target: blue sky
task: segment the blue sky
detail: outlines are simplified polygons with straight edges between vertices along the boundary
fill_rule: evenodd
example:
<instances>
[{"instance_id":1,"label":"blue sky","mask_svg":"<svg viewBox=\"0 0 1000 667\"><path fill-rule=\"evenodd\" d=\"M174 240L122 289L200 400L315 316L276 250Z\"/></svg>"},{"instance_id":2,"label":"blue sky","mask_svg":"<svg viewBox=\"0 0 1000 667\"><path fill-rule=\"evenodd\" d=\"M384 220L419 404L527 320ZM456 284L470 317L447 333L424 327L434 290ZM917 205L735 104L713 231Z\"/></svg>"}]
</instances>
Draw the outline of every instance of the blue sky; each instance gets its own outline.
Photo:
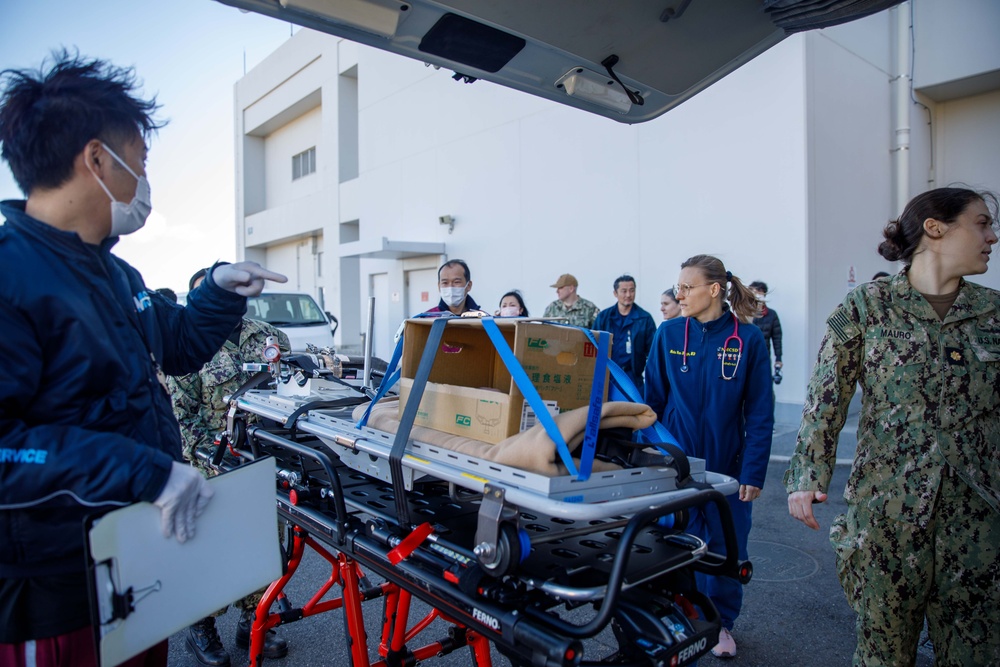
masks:
<instances>
[{"instance_id":1,"label":"blue sky","mask_svg":"<svg viewBox=\"0 0 1000 667\"><path fill-rule=\"evenodd\" d=\"M122 66L134 66L143 84L143 96L155 95L162 108L159 115L170 122L151 142L147 171L151 187L154 211L144 229L122 240L114 250L142 272L148 286L186 290L188 278L194 271L219 259L234 260L234 172L233 85L244 73L265 58L291 36L291 25L235 9L210 0L172 0L156 2L145 0L0 0L3 6L0 22L0 69L37 68L54 48L77 48L82 56L103 58ZM23 199L5 163L0 163L0 199Z\"/></svg>"}]
</instances>

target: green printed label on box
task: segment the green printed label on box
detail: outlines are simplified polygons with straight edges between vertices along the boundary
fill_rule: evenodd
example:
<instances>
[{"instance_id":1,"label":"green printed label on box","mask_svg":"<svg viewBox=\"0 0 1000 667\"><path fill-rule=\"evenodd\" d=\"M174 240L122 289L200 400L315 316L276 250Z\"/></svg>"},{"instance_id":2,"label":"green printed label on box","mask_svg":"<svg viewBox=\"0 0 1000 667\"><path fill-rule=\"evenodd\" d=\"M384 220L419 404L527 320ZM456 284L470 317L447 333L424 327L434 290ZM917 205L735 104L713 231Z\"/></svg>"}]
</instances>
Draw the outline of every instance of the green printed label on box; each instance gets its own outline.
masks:
<instances>
[{"instance_id":1,"label":"green printed label on box","mask_svg":"<svg viewBox=\"0 0 1000 667\"><path fill-rule=\"evenodd\" d=\"M471 426L472 421L471 417L466 415L456 414L455 421L456 425L467 426Z\"/></svg>"}]
</instances>

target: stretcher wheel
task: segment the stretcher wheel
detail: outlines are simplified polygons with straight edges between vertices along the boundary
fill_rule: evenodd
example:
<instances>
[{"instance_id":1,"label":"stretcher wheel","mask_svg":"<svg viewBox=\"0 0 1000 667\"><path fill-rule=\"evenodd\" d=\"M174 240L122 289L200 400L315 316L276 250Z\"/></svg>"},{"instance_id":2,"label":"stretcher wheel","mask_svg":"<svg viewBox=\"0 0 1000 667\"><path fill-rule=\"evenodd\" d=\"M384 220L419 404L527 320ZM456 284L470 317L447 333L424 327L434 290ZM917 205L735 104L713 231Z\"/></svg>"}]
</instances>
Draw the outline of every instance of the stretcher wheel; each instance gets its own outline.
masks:
<instances>
[{"instance_id":1,"label":"stretcher wheel","mask_svg":"<svg viewBox=\"0 0 1000 667\"><path fill-rule=\"evenodd\" d=\"M660 517L656 522L658 526L671 529L682 532L686 530L689 519L689 513L687 509L683 509L671 514Z\"/></svg>"},{"instance_id":2,"label":"stretcher wheel","mask_svg":"<svg viewBox=\"0 0 1000 667\"><path fill-rule=\"evenodd\" d=\"M480 558L480 563L487 573L495 577L501 577L512 573L527 554L523 548L521 535L516 525L508 523L501 523L499 529L496 557L492 563L486 564Z\"/></svg>"},{"instance_id":3,"label":"stretcher wheel","mask_svg":"<svg viewBox=\"0 0 1000 667\"><path fill-rule=\"evenodd\" d=\"M246 444L247 431L245 422L241 419L235 419L233 423L232 433L230 435L230 444L236 449L242 449Z\"/></svg>"}]
</instances>

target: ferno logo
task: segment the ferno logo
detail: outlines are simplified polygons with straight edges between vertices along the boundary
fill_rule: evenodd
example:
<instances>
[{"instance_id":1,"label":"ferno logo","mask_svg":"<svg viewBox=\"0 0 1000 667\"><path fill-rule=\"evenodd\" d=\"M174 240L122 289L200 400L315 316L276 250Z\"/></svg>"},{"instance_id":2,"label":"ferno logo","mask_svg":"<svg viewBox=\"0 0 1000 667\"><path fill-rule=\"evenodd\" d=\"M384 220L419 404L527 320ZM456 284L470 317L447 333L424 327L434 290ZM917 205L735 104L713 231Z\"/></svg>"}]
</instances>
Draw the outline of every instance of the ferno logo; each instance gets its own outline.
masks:
<instances>
[{"instance_id":1,"label":"ferno logo","mask_svg":"<svg viewBox=\"0 0 1000 667\"><path fill-rule=\"evenodd\" d=\"M584 357L597 357L597 350L596 346L589 342L584 343Z\"/></svg>"},{"instance_id":2,"label":"ferno logo","mask_svg":"<svg viewBox=\"0 0 1000 667\"><path fill-rule=\"evenodd\" d=\"M680 651L671 661L671 666L678 665L682 665L705 649L707 644L707 638L703 638Z\"/></svg>"},{"instance_id":3,"label":"ferno logo","mask_svg":"<svg viewBox=\"0 0 1000 667\"><path fill-rule=\"evenodd\" d=\"M473 607L472 612L473 618L479 622L495 631L500 632L500 624L499 620L477 608Z\"/></svg>"},{"instance_id":4,"label":"ferno logo","mask_svg":"<svg viewBox=\"0 0 1000 667\"><path fill-rule=\"evenodd\" d=\"M530 348L538 348L543 349L548 347L548 343L547 339L541 338L530 338L530 336L527 340L527 346Z\"/></svg>"},{"instance_id":5,"label":"ferno logo","mask_svg":"<svg viewBox=\"0 0 1000 667\"><path fill-rule=\"evenodd\" d=\"M471 426L472 421L470 416L460 414L456 414L455 423L462 426Z\"/></svg>"}]
</instances>

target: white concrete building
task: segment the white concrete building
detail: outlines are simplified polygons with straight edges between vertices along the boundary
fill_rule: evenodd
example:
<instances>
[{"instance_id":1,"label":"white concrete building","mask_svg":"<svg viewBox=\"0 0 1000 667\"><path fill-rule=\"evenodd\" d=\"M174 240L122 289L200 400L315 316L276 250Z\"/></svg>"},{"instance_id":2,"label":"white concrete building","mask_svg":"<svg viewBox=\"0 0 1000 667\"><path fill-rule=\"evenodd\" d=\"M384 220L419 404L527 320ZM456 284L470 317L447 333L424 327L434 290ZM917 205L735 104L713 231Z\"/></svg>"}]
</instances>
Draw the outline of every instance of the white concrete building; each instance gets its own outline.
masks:
<instances>
[{"instance_id":1,"label":"white concrete building","mask_svg":"<svg viewBox=\"0 0 1000 667\"><path fill-rule=\"evenodd\" d=\"M235 85L238 251L292 277L284 290L314 292L340 320L339 345L359 348L369 296L375 296L375 354L388 358L393 332L403 318L437 304L436 269L444 257L465 259L472 267L473 297L491 311L508 288L521 289L531 312L539 315L556 294L549 286L564 271L577 275L580 294L603 307L613 304L612 281L623 272L637 277L639 303L659 321L659 293L676 281L681 261L697 253L717 254L743 281L764 280L772 289L770 304L780 315L784 334L785 382L776 387L780 418L796 419L827 316L850 287L881 270L895 270L875 252L882 227L914 193L955 182L1000 190L1000 47L993 33L1000 22L1000 4L992 0L913 0L911 31L909 4L850 24L791 37L658 120L629 127L485 82L460 84L446 71L303 29ZM1000 269L995 268L978 281L1000 289ZM450 215L453 228L439 220Z\"/></svg>"}]
</instances>

